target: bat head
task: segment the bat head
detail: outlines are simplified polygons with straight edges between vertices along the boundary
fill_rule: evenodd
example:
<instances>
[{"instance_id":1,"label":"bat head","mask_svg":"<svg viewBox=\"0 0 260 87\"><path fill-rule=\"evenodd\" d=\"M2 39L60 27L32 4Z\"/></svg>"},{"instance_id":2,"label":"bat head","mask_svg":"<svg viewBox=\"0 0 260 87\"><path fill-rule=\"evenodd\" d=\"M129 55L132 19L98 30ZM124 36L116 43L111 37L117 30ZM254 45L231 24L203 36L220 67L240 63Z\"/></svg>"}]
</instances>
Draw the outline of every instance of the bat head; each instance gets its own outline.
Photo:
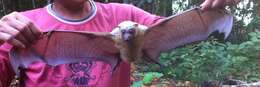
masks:
<instances>
[{"instance_id":1,"label":"bat head","mask_svg":"<svg viewBox=\"0 0 260 87\"><path fill-rule=\"evenodd\" d=\"M123 29L120 31L122 36L122 39L125 41L130 42L128 41L133 41L133 38L134 40L136 30L134 28L133 26L133 28Z\"/></svg>"},{"instance_id":2,"label":"bat head","mask_svg":"<svg viewBox=\"0 0 260 87\"><path fill-rule=\"evenodd\" d=\"M128 42L132 42L135 38L137 36L139 28L140 29L146 29L147 27L131 21L125 21L121 23L118 25L118 26L121 37L124 41Z\"/></svg>"}]
</instances>

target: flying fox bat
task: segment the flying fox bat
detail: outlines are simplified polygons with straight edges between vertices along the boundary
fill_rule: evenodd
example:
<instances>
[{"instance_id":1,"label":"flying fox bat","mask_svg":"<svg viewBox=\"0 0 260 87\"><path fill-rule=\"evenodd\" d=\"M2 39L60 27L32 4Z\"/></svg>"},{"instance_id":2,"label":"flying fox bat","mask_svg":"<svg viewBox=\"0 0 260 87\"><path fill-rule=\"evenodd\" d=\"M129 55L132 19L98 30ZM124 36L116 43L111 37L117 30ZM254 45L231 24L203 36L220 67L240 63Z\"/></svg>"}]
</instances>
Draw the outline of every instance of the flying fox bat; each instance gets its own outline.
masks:
<instances>
[{"instance_id":1,"label":"flying fox bat","mask_svg":"<svg viewBox=\"0 0 260 87\"><path fill-rule=\"evenodd\" d=\"M224 34L226 39L229 34L232 28L233 16L224 9L215 10L203 11L199 8L194 8L173 16L168 17L164 19L160 22L148 27L139 24L134 22L128 21L123 22L118 25L112 32L101 32L71 31L53 31L46 33L44 37L35 44L25 49L21 49L15 48L11 49L10 53L10 57L11 63L15 71L18 76L18 68L27 68L32 63L38 61L54 66L62 64L84 61L92 60L103 61L111 65L113 71L120 62L121 58L124 61L132 62L139 58L143 57L151 60L159 64L158 59L160 53L169 51L179 46L185 45L185 44L197 41L205 40L212 32L217 31Z\"/></svg>"}]
</instances>

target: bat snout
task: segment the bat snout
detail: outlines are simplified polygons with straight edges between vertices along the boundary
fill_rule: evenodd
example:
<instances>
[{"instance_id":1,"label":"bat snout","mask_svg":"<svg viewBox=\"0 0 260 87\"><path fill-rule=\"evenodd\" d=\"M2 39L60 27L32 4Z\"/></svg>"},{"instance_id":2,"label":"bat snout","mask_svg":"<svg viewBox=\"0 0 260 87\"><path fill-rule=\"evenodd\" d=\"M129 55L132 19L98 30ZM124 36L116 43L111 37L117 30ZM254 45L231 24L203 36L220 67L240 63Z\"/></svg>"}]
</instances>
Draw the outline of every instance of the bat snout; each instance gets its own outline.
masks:
<instances>
[{"instance_id":1,"label":"bat snout","mask_svg":"<svg viewBox=\"0 0 260 87\"><path fill-rule=\"evenodd\" d=\"M133 40L134 38L135 37L131 34L124 34L123 36L123 40L128 42L129 41Z\"/></svg>"}]
</instances>

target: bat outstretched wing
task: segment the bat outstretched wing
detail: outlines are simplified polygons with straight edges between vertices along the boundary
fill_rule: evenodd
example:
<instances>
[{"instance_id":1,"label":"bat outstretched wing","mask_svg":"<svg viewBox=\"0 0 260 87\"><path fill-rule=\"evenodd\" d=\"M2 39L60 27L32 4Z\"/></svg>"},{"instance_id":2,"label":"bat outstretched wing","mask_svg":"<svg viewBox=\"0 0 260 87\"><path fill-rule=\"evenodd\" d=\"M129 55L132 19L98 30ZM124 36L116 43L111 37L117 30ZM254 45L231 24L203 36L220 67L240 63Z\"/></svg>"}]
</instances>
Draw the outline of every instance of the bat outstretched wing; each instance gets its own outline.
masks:
<instances>
[{"instance_id":1,"label":"bat outstretched wing","mask_svg":"<svg viewBox=\"0 0 260 87\"><path fill-rule=\"evenodd\" d=\"M233 22L233 16L229 14L226 10L222 9L217 10L203 11L199 8L195 8L183 12L183 13L169 17L154 25L148 28L145 34L144 49L143 47L144 56L149 58L153 60L154 61L158 61L160 53L169 51L174 49L175 48L192 42L204 40L213 32L215 31L219 31L220 33L224 33L226 38L230 32L232 28Z\"/></svg>"},{"instance_id":2,"label":"bat outstretched wing","mask_svg":"<svg viewBox=\"0 0 260 87\"><path fill-rule=\"evenodd\" d=\"M56 66L61 64L65 64L84 61L93 60L102 61L107 63L111 65L112 69L115 69L119 60L119 50L113 45L115 44L111 37L112 36L108 33L92 33L88 32L68 31L52 31L48 33L45 33L44 37L38 41L37 42L37 43L25 49L19 49L15 48L11 49L10 54L11 63L16 73L19 74L18 72L18 68L28 68L29 65L37 61L43 62L49 65Z\"/></svg>"}]
</instances>

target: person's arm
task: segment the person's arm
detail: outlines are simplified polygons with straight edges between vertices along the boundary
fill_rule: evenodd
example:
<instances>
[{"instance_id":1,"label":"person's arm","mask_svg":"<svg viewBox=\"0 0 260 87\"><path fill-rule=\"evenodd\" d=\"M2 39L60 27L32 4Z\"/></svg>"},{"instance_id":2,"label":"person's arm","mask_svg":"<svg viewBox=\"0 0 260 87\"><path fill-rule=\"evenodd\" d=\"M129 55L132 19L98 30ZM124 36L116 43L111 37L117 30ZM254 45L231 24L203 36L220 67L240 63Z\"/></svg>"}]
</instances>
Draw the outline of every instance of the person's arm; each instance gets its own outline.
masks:
<instances>
[{"instance_id":1,"label":"person's arm","mask_svg":"<svg viewBox=\"0 0 260 87\"><path fill-rule=\"evenodd\" d=\"M130 6L131 10L132 18L132 20L138 23L145 25L150 25L158 22L162 19L164 18L164 17L153 14L150 13L143 10L139 8L134 6Z\"/></svg>"},{"instance_id":2,"label":"person's arm","mask_svg":"<svg viewBox=\"0 0 260 87\"><path fill-rule=\"evenodd\" d=\"M14 72L10 63L8 53L10 49L10 45L14 46L15 47L23 48L30 45L39 38L39 37L42 33L34 24L31 20L24 16L20 13L16 12L13 12L1 18L0 23L0 83L1 81L0 87L9 87L10 83L14 76ZM7 44L8 42L8 46Z\"/></svg>"},{"instance_id":3,"label":"person's arm","mask_svg":"<svg viewBox=\"0 0 260 87\"><path fill-rule=\"evenodd\" d=\"M164 18L162 17L160 17L149 13L141 9L134 6L130 6L132 15L133 16L132 20L133 18L133 21L146 25L149 25L157 22L161 20L160 19ZM226 6L230 6L238 4L241 1L239 0L206 0L201 4L202 10L216 9L219 8L224 8Z\"/></svg>"},{"instance_id":4,"label":"person's arm","mask_svg":"<svg viewBox=\"0 0 260 87\"><path fill-rule=\"evenodd\" d=\"M158 16L145 11L140 8L134 6L129 4L125 4L111 3L112 4L108 4L107 7L111 6L110 7L110 8L105 9L107 10L111 10L106 12L110 12L111 13L106 13L109 14L113 13L113 15L111 15L115 17L112 18L116 18L113 20L117 20L117 24L116 25L124 21L133 21L143 25L146 25L147 26L160 21L160 20L165 17L162 17ZM105 12L107 11L103 11Z\"/></svg>"},{"instance_id":5,"label":"person's arm","mask_svg":"<svg viewBox=\"0 0 260 87\"><path fill-rule=\"evenodd\" d=\"M238 4L240 1L241 0L205 0L201 5L202 9L204 10L213 9L220 8L224 8L226 6L230 6Z\"/></svg>"},{"instance_id":6,"label":"person's arm","mask_svg":"<svg viewBox=\"0 0 260 87\"><path fill-rule=\"evenodd\" d=\"M134 21L133 19L133 21L140 23L144 23L144 25L145 25L157 22L164 17L160 17L149 13L141 9L134 6L130 6ZM241 1L239 0L205 0L201 5L202 9L204 10L215 9L220 8L224 8L226 6L230 6L238 4Z\"/></svg>"},{"instance_id":7,"label":"person's arm","mask_svg":"<svg viewBox=\"0 0 260 87\"><path fill-rule=\"evenodd\" d=\"M1 18L0 23L0 45L1 45L6 42L16 47L24 48L29 45L30 45L39 38L39 37L42 33L34 24L30 19L17 12L13 12Z\"/></svg>"},{"instance_id":8,"label":"person's arm","mask_svg":"<svg viewBox=\"0 0 260 87\"><path fill-rule=\"evenodd\" d=\"M144 25L150 25L154 23L158 22L163 18L165 17L163 17L157 16L153 14L147 12L137 7L130 5L129 4L128 9L124 9L130 11L132 17L131 20ZM213 9L220 8L224 8L226 6L230 6L238 4L241 1L239 0L205 0L201 5L202 9L204 10ZM121 14L124 15L124 14L125 13Z\"/></svg>"}]
</instances>

